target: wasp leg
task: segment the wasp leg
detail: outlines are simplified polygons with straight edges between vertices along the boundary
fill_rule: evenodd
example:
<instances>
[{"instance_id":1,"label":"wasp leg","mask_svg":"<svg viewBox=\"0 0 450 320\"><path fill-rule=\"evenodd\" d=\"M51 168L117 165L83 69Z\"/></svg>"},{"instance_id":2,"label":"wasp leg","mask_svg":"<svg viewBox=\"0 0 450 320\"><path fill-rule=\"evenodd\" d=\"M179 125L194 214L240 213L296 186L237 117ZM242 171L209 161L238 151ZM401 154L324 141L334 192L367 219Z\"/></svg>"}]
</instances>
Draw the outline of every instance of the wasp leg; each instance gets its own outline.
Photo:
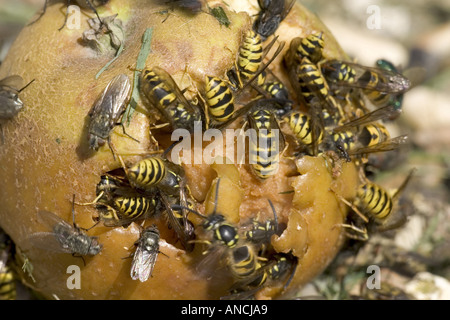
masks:
<instances>
[{"instance_id":1,"label":"wasp leg","mask_svg":"<svg viewBox=\"0 0 450 320\"><path fill-rule=\"evenodd\" d=\"M352 224L339 224L335 226L340 226L354 231L358 234L349 233L351 232L346 232L346 236L349 238L362 241L367 241L369 238L368 233L366 228L361 229Z\"/></svg>"},{"instance_id":2,"label":"wasp leg","mask_svg":"<svg viewBox=\"0 0 450 320\"><path fill-rule=\"evenodd\" d=\"M365 223L368 223L369 220L368 219L354 204L350 202L340 195L336 193L336 191L331 188L330 187L330 191L334 193L337 198L345 204L354 210L355 213L358 214Z\"/></svg>"},{"instance_id":3,"label":"wasp leg","mask_svg":"<svg viewBox=\"0 0 450 320\"><path fill-rule=\"evenodd\" d=\"M138 143L139 143L141 142L130 135L126 132L125 127L123 123L119 123L116 125L121 125L123 132L124 135L133 140L137 142Z\"/></svg>"}]
</instances>

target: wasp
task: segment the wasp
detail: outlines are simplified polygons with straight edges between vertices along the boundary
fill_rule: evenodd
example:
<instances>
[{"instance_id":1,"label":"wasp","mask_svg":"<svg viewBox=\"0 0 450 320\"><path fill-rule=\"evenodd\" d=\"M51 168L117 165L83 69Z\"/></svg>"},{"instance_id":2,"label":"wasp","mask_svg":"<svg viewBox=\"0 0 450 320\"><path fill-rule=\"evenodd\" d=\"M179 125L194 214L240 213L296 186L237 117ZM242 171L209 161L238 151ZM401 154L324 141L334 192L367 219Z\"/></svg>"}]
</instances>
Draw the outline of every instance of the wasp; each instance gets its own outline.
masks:
<instances>
[{"instance_id":1,"label":"wasp","mask_svg":"<svg viewBox=\"0 0 450 320\"><path fill-rule=\"evenodd\" d=\"M293 104L288 95L288 91L286 87L282 82L278 81L273 81L265 83L260 87L264 90L269 94L269 98L275 99L281 101L286 101L282 104L277 104L278 108L274 111L277 118L281 119L292 110L292 106Z\"/></svg>"},{"instance_id":2,"label":"wasp","mask_svg":"<svg viewBox=\"0 0 450 320\"><path fill-rule=\"evenodd\" d=\"M142 160L136 163L131 167L127 170L129 179L132 185L136 187L141 189L148 190L152 188L159 183L165 178L166 174L166 167L165 163L163 159L159 157L151 157Z\"/></svg>"},{"instance_id":3,"label":"wasp","mask_svg":"<svg viewBox=\"0 0 450 320\"><path fill-rule=\"evenodd\" d=\"M319 144L323 141L324 135L324 131L321 127L312 125L312 121L311 116L304 112L298 111L293 111L285 117L285 122L287 122L293 133L298 143L302 146L312 146L312 143ZM317 130L314 134L313 129Z\"/></svg>"},{"instance_id":4,"label":"wasp","mask_svg":"<svg viewBox=\"0 0 450 320\"><path fill-rule=\"evenodd\" d=\"M140 80L140 91L150 104L156 108L171 125L173 129L182 128L187 130L190 132L194 132L194 125L196 121L201 121L204 117L201 108L190 103L183 94L171 75L162 68L158 67L154 67L150 69L146 69L141 73Z\"/></svg>"},{"instance_id":5,"label":"wasp","mask_svg":"<svg viewBox=\"0 0 450 320\"><path fill-rule=\"evenodd\" d=\"M256 80L261 87L265 80L265 69L281 51L284 43L280 44L277 50L267 64L262 63L265 53L270 50L274 42L272 42L264 52L260 37L252 31L250 29L244 38L243 43L240 47L237 62L237 71L233 68L227 72L228 80L221 79L217 77L206 76L205 98L210 114L214 121L224 126L235 118L235 98L241 94L247 86L251 84ZM243 80L247 80L244 84Z\"/></svg>"},{"instance_id":6,"label":"wasp","mask_svg":"<svg viewBox=\"0 0 450 320\"><path fill-rule=\"evenodd\" d=\"M312 63L316 64L322 60L322 56L324 45L323 32L318 33L312 33L307 36L303 38L297 37L292 39L288 50L285 55L284 59L285 63L288 67L292 67L296 64L301 63L303 58L308 58Z\"/></svg>"},{"instance_id":7,"label":"wasp","mask_svg":"<svg viewBox=\"0 0 450 320\"><path fill-rule=\"evenodd\" d=\"M237 280L230 289L230 295L220 298L223 299L248 299L269 282L278 281L286 276L290 270L291 274L290 276L286 281L283 288L287 288L295 272L298 261L291 253L275 253L270 256L266 262L259 262L261 259L257 262L257 267L247 276Z\"/></svg>"},{"instance_id":8,"label":"wasp","mask_svg":"<svg viewBox=\"0 0 450 320\"><path fill-rule=\"evenodd\" d=\"M108 219L108 215L104 214L102 218L106 225L121 225L125 226L133 221L136 221L140 219L144 219L155 214L158 205L158 201L154 198L150 198L149 196L130 196L132 197L116 196L113 201L114 206L112 208L116 209L109 213L112 214L111 219Z\"/></svg>"},{"instance_id":9,"label":"wasp","mask_svg":"<svg viewBox=\"0 0 450 320\"><path fill-rule=\"evenodd\" d=\"M263 50L262 41L258 34L251 30L249 30L244 37L243 42L240 47L237 62L237 66L239 74L241 79L250 79L259 69L262 63L263 55Z\"/></svg>"},{"instance_id":10,"label":"wasp","mask_svg":"<svg viewBox=\"0 0 450 320\"><path fill-rule=\"evenodd\" d=\"M369 223L370 232L377 231L381 232L398 228L406 222L407 216L401 212L394 209L399 196L408 184L416 169L413 169L395 191L391 193L381 186L368 180L358 187L356 196L354 202L349 202L341 197L341 201L350 206L353 210L366 224ZM365 227L360 228L352 223L342 225L352 231L346 234L352 238L363 241L368 240L369 233Z\"/></svg>"},{"instance_id":11,"label":"wasp","mask_svg":"<svg viewBox=\"0 0 450 320\"><path fill-rule=\"evenodd\" d=\"M259 264L257 255L254 249L251 245L244 244L231 248L228 252L228 259L227 264L230 272L234 279L244 279L249 277L259 268Z\"/></svg>"},{"instance_id":12,"label":"wasp","mask_svg":"<svg viewBox=\"0 0 450 320\"><path fill-rule=\"evenodd\" d=\"M17 294L16 281L14 273L10 266L7 264L8 258L8 253L4 250L0 255L0 300L16 300Z\"/></svg>"},{"instance_id":13,"label":"wasp","mask_svg":"<svg viewBox=\"0 0 450 320\"><path fill-rule=\"evenodd\" d=\"M297 88L297 95L306 105L311 107L318 104L324 107L327 111L333 115L335 115L337 110L342 118L344 114L334 98L330 93L330 89L327 82L321 72L319 68L306 57L304 57L299 64L296 65L290 72L291 83ZM320 114L322 107L313 111Z\"/></svg>"},{"instance_id":14,"label":"wasp","mask_svg":"<svg viewBox=\"0 0 450 320\"><path fill-rule=\"evenodd\" d=\"M96 151L107 142L114 154L110 141L110 133L114 126L118 125L120 118L124 112L130 98L131 86L128 76L124 74L119 74L110 81L100 96L96 100L88 114L90 121L88 129L89 148ZM125 134L125 130L122 123L122 127Z\"/></svg>"},{"instance_id":15,"label":"wasp","mask_svg":"<svg viewBox=\"0 0 450 320\"><path fill-rule=\"evenodd\" d=\"M333 90L343 88L359 88L365 96L377 107L381 107L391 104L395 106L398 112L400 109L395 101L396 97L400 96L410 88L411 84L410 80L398 72L392 64L385 60L378 60L377 67L367 67L354 63L337 60L326 60L321 63L321 68L329 84Z\"/></svg>"},{"instance_id":16,"label":"wasp","mask_svg":"<svg viewBox=\"0 0 450 320\"><path fill-rule=\"evenodd\" d=\"M202 243L208 245L208 249L203 252L204 257L203 258L196 268L199 273L205 275L209 273L213 270L212 266L222 261L224 251L228 251L236 247L240 239L238 227L228 222L223 214L217 212L218 198L220 178L216 182L215 205L213 212L207 216L202 214L197 211L187 207L184 209L197 215L203 219L202 227L209 235L209 239L199 239L189 241L192 243ZM175 210L179 210L182 206L176 205L171 207Z\"/></svg>"},{"instance_id":17,"label":"wasp","mask_svg":"<svg viewBox=\"0 0 450 320\"><path fill-rule=\"evenodd\" d=\"M162 157L154 156L139 161L127 169L124 167L128 178L132 186L139 189L150 191L156 188L171 196L176 196L179 194L180 190L186 187L184 183L184 171L182 167Z\"/></svg>"},{"instance_id":18,"label":"wasp","mask_svg":"<svg viewBox=\"0 0 450 320\"><path fill-rule=\"evenodd\" d=\"M188 187L185 182L184 171L182 167L160 157L155 156L141 160L127 169L120 156L125 173L132 187L143 191L145 195L150 192L151 195L157 189L158 196L168 215L170 227L173 227L184 248L190 252L194 247L188 242L196 237L195 236L192 223L188 220L184 211L187 206L189 201L188 196L190 193ZM172 210L174 205L181 205L180 211Z\"/></svg>"},{"instance_id":19,"label":"wasp","mask_svg":"<svg viewBox=\"0 0 450 320\"><path fill-rule=\"evenodd\" d=\"M205 95L205 99L208 106L209 112L214 121L220 122L224 122L228 120L233 116L235 110L234 99L235 101L234 94L229 83L225 80L216 77L206 76Z\"/></svg>"},{"instance_id":20,"label":"wasp","mask_svg":"<svg viewBox=\"0 0 450 320\"><path fill-rule=\"evenodd\" d=\"M208 240L204 241L202 240L198 241L209 244L218 244L228 248L234 248L237 244L239 239L239 235L237 227L226 221L225 217L222 214L214 212L207 217L203 215L200 215L197 211L197 214L204 218L205 220L202 226L206 231L212 233L212 241Z\"/></svg>"},{"instance_id":21,"label":"wasp","mask_svg":"<svg viewBox=\"0 0 450 320\"><path fill-rule=\"evenodd\" d=\"M385 126L375 121L385 119L398 112L393 105L387 105L348 122L333 129L332 134L333 143L343 156L348 160L350 155L358 155L392 150L407 142L407 135L391 138L389 133Z\"/></svg>"},{"instance_id":22,"label":"wasp","mask_svg":"<svg viewBox=\"0 0 450 320\"><path fill-rule=\"evenodd\" d=\"M292 0L288 3L284 0L258 0L259 7L261 9L253 25L253 30L258 34L264 39L268 38L270 36L275 33L278 27L281 22L288 14L292 8L296 1Z\"/></svg>"},{"instance_id":23,"label":"wasp","mask_svg":"<svg viewBox=\"0 0 450 320\"><path fill-rule=\"evenodd\" d=\"M0 80L0 119L10 119L17 115L23 107L23 103L19 97L19 93L29 86L34 80L34 79L20 89L23 81L22 77L18 75L14 75L6 77Z\"/></svg>"},{"instance_id":24,"label":"wasp","mask_svg":"<svg viewBox=\"0 0 450 320\"><path fill-rule=\"evenodd\" d=\"M277 57L284 47L285 43L281 42L276 51L266 64L262 62L265 57L279 37L276 37L263 49L261 38L256 33L249 29L244 37L243 42L239 49L237 63L237 68L228 69L227 75L233 90L241 90L256 80L260 86L265 80L265 74L264 72L268 65ZM242 82L247 79L246 83Z\"/></svg>"},{"instance_id":25,"label":"wasp","mask_svg":"<svg viewBox=\"0 0 450 320\"><path fill-rule=\"evenodd\" d=\"M159 249L160 234L159 230L156 225L152 225L141 232L139 239L135 242L136 249L133 255L133 259L131 269L131 277L134 281L138 279L142 282L147 281L152 275L153 270L157 260L158 254L161 253Z\"/></svg>"},{"instance_id":26,"label":"wasp","mask_svg":"<svg viewBox=\"0 0 450 320\"><path fill-rule=\"evenodd\" d=\"M278 170L281 153L284 149L285 145L285 141L274 112L277 108L278 101L274 99L261 99L252 103L247 116L249 127L255 131L250 135L249 144L249 160L252 170L257 177L264 180L275 174Z\"/></svg>"},{"instance_id":27,"label":"wasp","mask_svg":"<svg viewBox=\"0 0 450 320\"><path fill-rule=\"evenodd\" d=\"M264 78L257 82L258 87L263 90L262 96L269 99L274 99L285 102L276 110L276 116L280 119L285 116L288 112L292 110L293 101L290 98L289 92L285 84L269 70L268 71L269 76L266 75L266 72L264 72ZM270 77L270 79L267 78Z\"/></svg>"},{"instance_id":28,"label":"wasp","mask_svg":"<svg viewBox=\"0 0 450 320\"><path fill-rule=\"evenodd\" d=\"M268 200L272 210L274 217L273 219L269 219L264 222L261 222L256 219L252 219L251 227L244 232L245 239L251 242L256 244L265 243L269 243L271 239L272 235L276 234L278 230L278 220L276 212L274 207L272 201Z\"/></svg>"},{"instance_id":29,"label":"wasp","mask_svg":"<svg viewBox=\"0 0 450 320\"><path fill-rule=\"evenodd\" d=\"M136 190L122 177L113 175L111 171L110 173L101 176L100 181L96 187L96 198L93 202L87 203L76 203L79 205L95 205L99 212L98 222L103 221L104 225L110 227L123 226L124 228L133 222L144 219L154 215L160 208L160 203L157 191L153 190L145 193L140 193Z\"/></svg>"},{"instance_id":30,"label":"wasp","mask_svg":"<svg viewBox=\"0 0 450 320\"><path fill-rule=\"evenodd\" d=\"M13 270L9 264L9 259L11 255L12 241L2 229L0 229L0 300L16 300L17 294L16 282L15 275Z\"/></svg>"},{"instance_id":31,"label":"wasp","mask_svg":"<svg viewBox=\"0 0 450 320\"><path fill-rule=\"evenodd\" d=\"M73 255L78 255L82 256L89 255L97 255L102 250L102 246L95 237L88 236L84 231L73 222L73 226L52 212L42 210L38 212L38 217L41 222L48 227L51 228L51 232L38 232L30 235L30 242L35 246L44 249L61 253L69 253ZM75 215L73 207L72 210L72 216L74 221Z\"/></svg>"}]
</instances>

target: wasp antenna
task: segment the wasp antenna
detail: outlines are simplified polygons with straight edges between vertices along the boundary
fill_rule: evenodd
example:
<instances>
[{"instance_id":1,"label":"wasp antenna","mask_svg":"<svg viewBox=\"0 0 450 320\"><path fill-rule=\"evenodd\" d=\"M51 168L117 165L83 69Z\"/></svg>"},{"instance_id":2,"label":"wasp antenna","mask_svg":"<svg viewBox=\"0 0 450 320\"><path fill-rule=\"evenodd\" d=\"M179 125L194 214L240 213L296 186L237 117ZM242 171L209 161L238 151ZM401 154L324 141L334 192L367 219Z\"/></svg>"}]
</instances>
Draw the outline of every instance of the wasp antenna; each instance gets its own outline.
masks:
<instances>
[{"instance_id":1,"label":"wasp antenna","mask_svg":"<svg viewBox=\"0 0 450 320\"><path fill-rule=\"evenodd\" d=\"M180 205L172 205L169 207L173 210L186 210L190 212L194 213L201 217L206 219L207 217L204 215L195 210L190 208L186 206Z\"/></svg>"},{"instance_id":2,"label":"wasp antenna","mask_svg":"<svg viewBox=\"0 0 450 320\"><path fill-rule=\"evenodd\" d=\"M277 216L276 211L272 202L269 198L268 201L272 209L274 216L274 220L276 228L277 230L278 228L278 220Z\"/></svg>"},{"instance_id":3,"label":"wasp antenna","mask_svg":"<svg viewBox=\"0 0 450 320\"><path fill-rule=\"evenodd\" d=\"M117 154L117 156L120 162L123 169L124 169L125 175L126 175L128 180L131 181L129 178L129 175L127 167L126 167L122 157L120 154Z\"/></svg>"},{"instance_id":4,"label":"wasp antenna","mask_svg":"<svg viewBox=\"0 0 450 320\"><path fill-rule=\"evenodd\" d=\"M93 5L92 4L90 0L86 0L86 2L91 9L92 11L93 9L93 11L99 20L100 24L101 27L103 24L102 20L99 15L97 11Z\"/></svg>"},{"instance_id":5,"label":"wasp antenna","mask_svg":"<svg viewBox=\"0 0 450 320\"><path fill-rule=\"evenodd\" d=\"M392 198L396 198L405 188L417 170L417 168L412 168L414 169L411 169L408 175L403 182L398 188L393 195Z\"/></svg>"},{"instance_id":6,"label":"wasp antenna","mask_svg":"<svg viewBox=\"0 0 450 320\"><path fill-rule=\"evenodd\" d=\"M296 257L295 266L294 265L293 269L289 277L283 287L283 290L287 290L286 289L289 285L291 282L293 278L295 273L298 266L298 260Z\"/></svg>"},{"instance_id":7,"label":"wasp antenna","mask_svg":"<svg viewBox=\"0 0 450 320\"><path fill-rule=\"evenodd\" d=\"M222 178L218 178L216 185L216 190L214 202L214 208L213 213L214 215L217 211L218 197L219 189L220 179Z\"/></svg>"},{"instance_id":8,"label":"wasp antenna","mask_svg":"<svg viewBox=\"0 0 450 320\"><path fill-rule=\"evenodd\" d=\"M167 158L167 154L179 143L183 141L183 137L180 137L180 139L174 142L165 150L164 151L162 155L162 157L166 159Z\"/></svg>"}]
</instances>

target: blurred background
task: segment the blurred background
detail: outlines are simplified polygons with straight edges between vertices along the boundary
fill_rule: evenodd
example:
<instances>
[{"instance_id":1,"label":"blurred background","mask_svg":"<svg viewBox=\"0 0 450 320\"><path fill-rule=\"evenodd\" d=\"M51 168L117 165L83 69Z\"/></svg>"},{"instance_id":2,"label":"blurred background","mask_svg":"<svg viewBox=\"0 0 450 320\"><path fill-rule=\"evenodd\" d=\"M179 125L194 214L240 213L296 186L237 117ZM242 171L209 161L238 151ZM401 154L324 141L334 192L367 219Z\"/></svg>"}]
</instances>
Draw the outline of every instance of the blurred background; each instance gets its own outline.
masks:
<instances>
[{"instance_id":1,"label":"blurred background","mask_svg":"<svg viewBox=\"0 0 450 320\"><path fill-rule=\"evenodd\" d=\"M365 245L350 243L324 274L299 293L299 297L320 296L330 299L362 298L379 299L450 299L450 192L450 2L443 0L420 1L344 0L333 1L319 0L305 0L300 1L321 19L351 58L366 66L374 66L375 61L381 58L389 60L413 81L413 87L404 96L402 115L395 121L387 124L392 136L408 133L411 142L408 147L373 157L373 174L370 178L382 186L389 188L397 188L412 168L418 169L402 194L397 210L409 216L407 224L400 229L375 235ZM381 290L367 290L366 281L372 273L367 271L368 265L376 265L381 267Z\"/></svg>"},{"instance_id":2,"label":"blurred background","mask_svg":"<svg viewBox=\"0 0 450 320\"><path fill-rule=\"evenodd\" d=\"M409 217L407 224L401 229L372 236L368 242L350 242L323 275L299 292L296 298L352 299L450 299L450 152L450 0L414 0L408 1L356 0L302 0L302 4L317 14L351 58L362 65L374 66L376 60L382 58L389 60L411 79L413 86L404 96L402 115L394 122L386 123L392 136L408 134L410 143L407 147L371 158L370 179L389 189L395 189L401 184L412 168L418 169L403 193L397 209ZM0 0L0 62L4 59L11 44L21 29L44 5L45 0ZM382 288L378 290L367 290L368 265L380 266ZM34 298L27 291L20 289L19 299Z\"/></svg>"}]
</instances>

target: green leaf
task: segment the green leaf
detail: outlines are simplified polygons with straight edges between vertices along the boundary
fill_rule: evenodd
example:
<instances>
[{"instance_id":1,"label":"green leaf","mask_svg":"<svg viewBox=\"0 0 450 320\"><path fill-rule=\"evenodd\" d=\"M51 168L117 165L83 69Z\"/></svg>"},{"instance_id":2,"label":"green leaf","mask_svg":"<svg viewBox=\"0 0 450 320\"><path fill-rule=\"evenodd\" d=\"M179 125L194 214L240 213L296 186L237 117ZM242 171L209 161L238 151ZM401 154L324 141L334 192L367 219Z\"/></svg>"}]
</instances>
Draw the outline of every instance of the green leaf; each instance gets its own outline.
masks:
<instances>
[{"instance_id":1,"label":"green leaf","mask_svg":"<svg viewBox=\"0 0 450 320\"><path fill-rule=\"evenodd\" d=\"M221 25L224 25L229 28L230 22L223 8L221 7L217 7L213 8L209 8L211 14L218 20Z\"/></svg>"},{"instance_id":2,"label":"green leaf","mask_svg":"<svg viewBox=\"0 0 450 320\"><path fill-rule=\"evenodd\" d=\"M136 64L136 68L134 72L134 77L132 95L128 106L125 112L124 118L127 122L129 124L131 116L137 106L137 102L139 99L139 87L138 89L139 82L139 78L141 71L145 66L147 58L151 50L151 42L152 38L153 28L147 28L143 35L141 48L138 56Z\"/></svg>"}]
</instances>

